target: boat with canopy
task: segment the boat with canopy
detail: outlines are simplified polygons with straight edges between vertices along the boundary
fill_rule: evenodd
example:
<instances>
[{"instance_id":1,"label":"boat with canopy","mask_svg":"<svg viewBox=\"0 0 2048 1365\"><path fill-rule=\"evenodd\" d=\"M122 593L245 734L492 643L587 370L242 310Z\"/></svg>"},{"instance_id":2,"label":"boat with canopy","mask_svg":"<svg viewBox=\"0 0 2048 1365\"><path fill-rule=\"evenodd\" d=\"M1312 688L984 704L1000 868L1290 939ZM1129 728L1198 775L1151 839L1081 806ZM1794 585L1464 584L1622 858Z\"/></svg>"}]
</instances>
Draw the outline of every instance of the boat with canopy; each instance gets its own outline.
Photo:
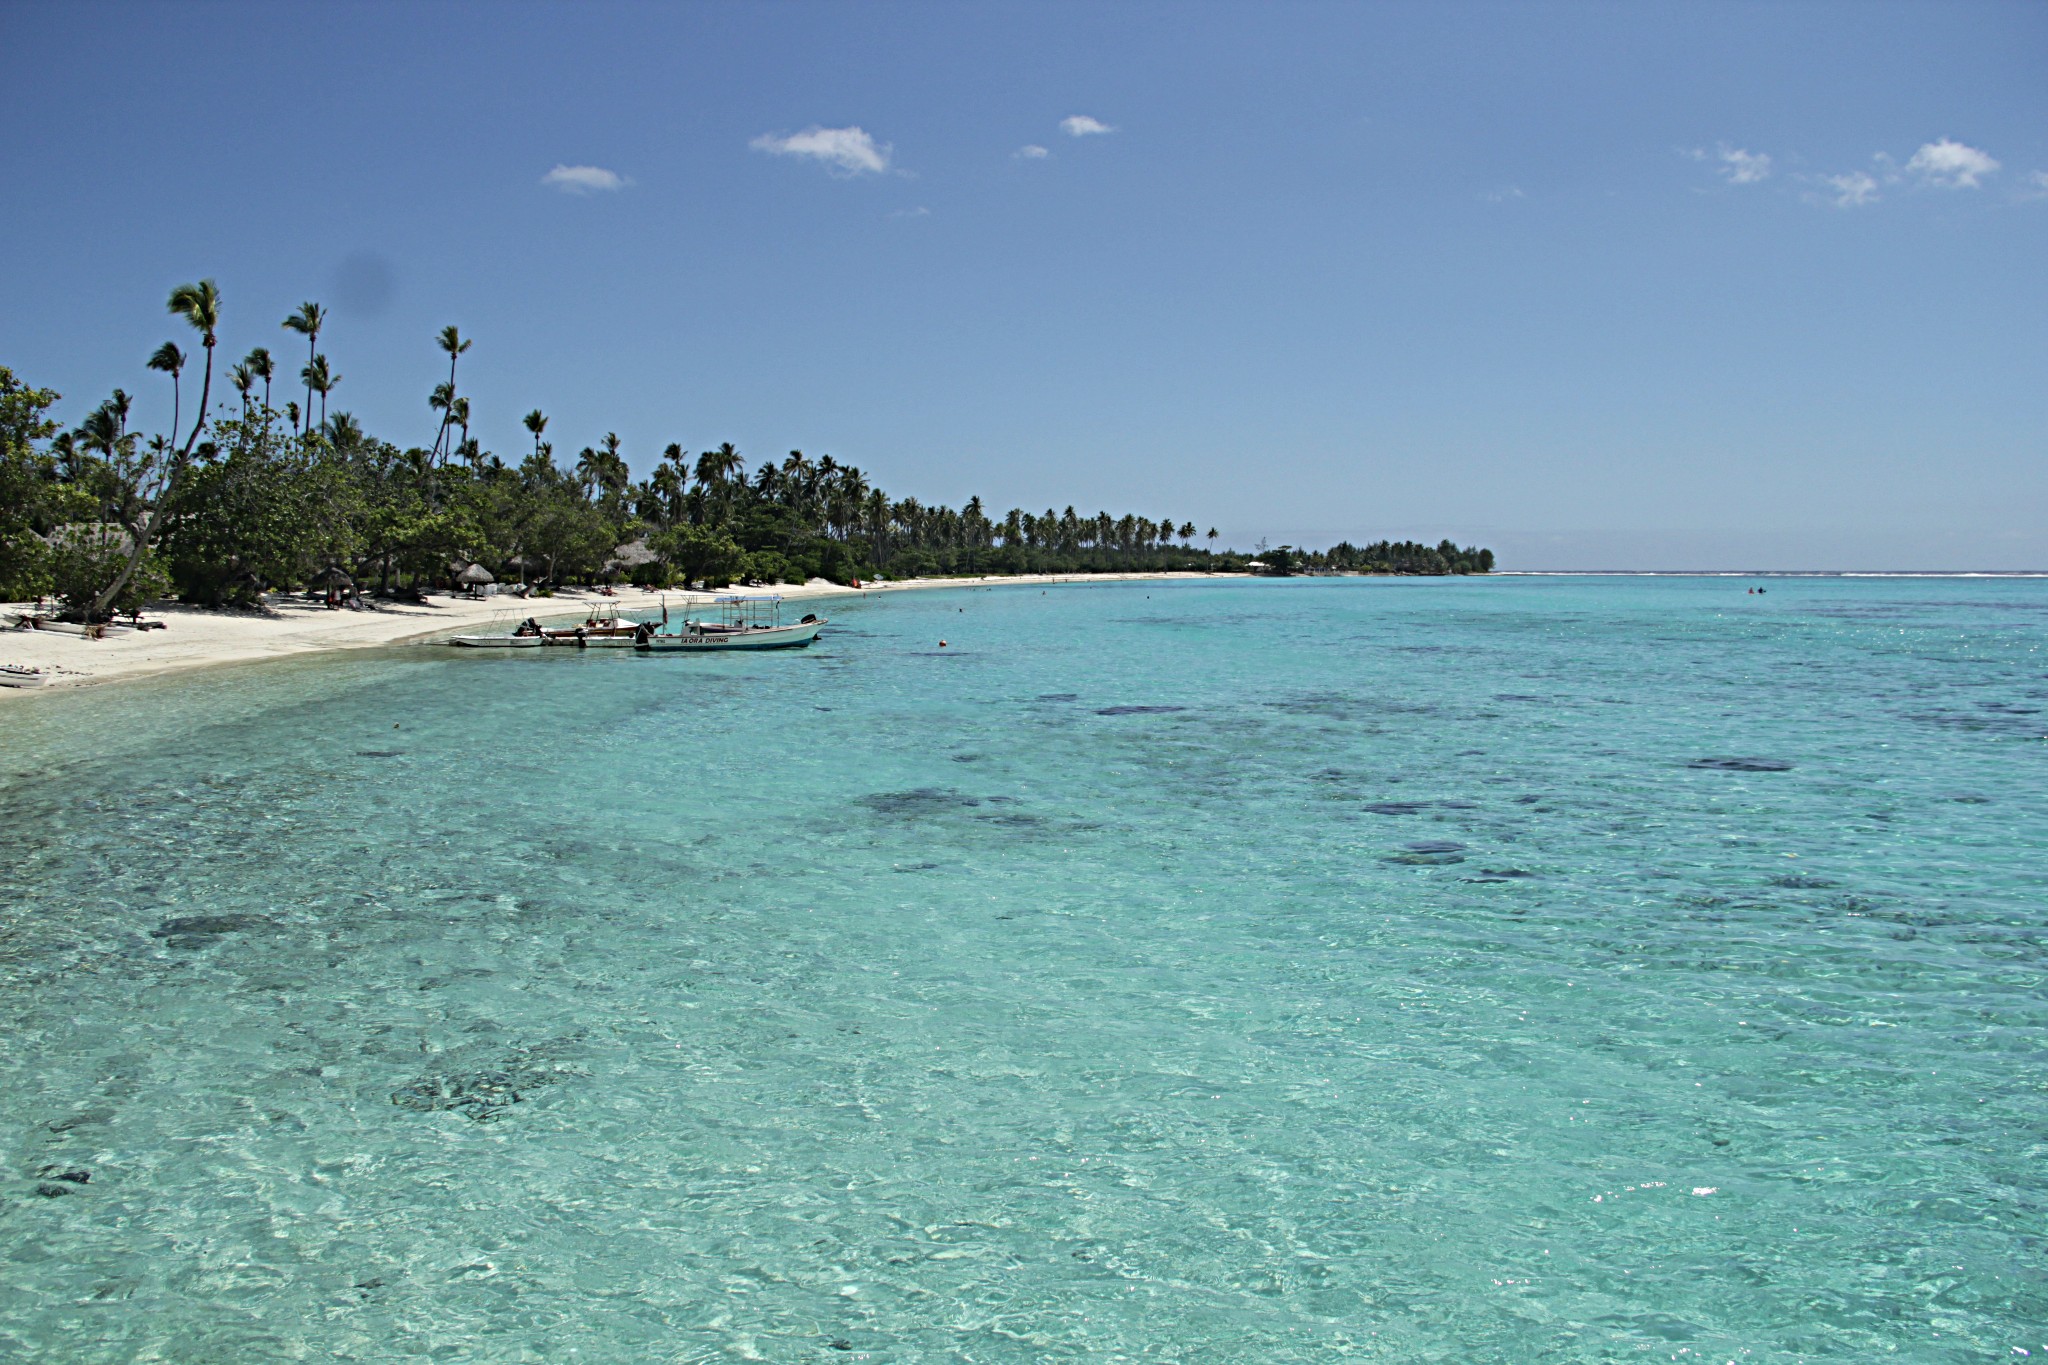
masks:
<instances>
[{"instance_id":1,"label":"boat with canopy","mask_svg":"<svg viewBox=\"0 0 2048 1365\"><path fill-rule=\"evenodd\" d=\"M828 620L808 613L800 621L784 625L780 620L780 595L728 595L715 598L711 619L686 617L679 632L665 633L643 628L636 647L645 652L707 652L805 647L812 643Z\"/></svg>"}]
</instances>

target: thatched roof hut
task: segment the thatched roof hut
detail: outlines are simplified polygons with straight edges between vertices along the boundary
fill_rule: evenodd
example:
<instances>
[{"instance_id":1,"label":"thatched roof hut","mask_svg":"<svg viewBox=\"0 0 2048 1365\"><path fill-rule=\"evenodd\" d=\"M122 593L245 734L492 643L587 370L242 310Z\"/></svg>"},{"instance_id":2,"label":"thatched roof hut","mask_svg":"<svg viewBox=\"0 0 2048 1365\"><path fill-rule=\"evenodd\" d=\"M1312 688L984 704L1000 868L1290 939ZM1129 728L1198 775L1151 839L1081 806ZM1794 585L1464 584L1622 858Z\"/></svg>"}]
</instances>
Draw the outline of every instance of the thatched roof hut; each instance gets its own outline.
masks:
<instances>
[{"instance_id":1,"label":"thatched roof hut","mask_svg":"<svg viewBox=\"0 0 2048 1365\"><path fill-rule=\"evenodd\" d=\"M457 582L463 587L476 587L496 582L495 577L479 563L472 562L457 575Z\"/></svg>"},{"instance_id":2,"label":"thatched roof hut","mask_svg":"<svg viewBox=\"0 0 2048 1365\"><path fill-rule=\"evenodd\" d=\"M348 573L337 565L330 565L308 579L308 587L324 589L345 589L354 587L354 581Z\"/></svg>"},{"instance_id":3,"label":"thatched roof hut","mask_svg":"<svg viewBox=\"0 0 2048 1365\"><path fill-rule=\"evenodd\" d=\"M659 557L649 548L646 540L642 538L616 546L608 565L629 570L647 564L656 562Z\"/></svg>"},{"instance_id":4,"label":"thatched roof hut","mask_svg":"<svg viewBox=\"0 0 2048 1365\"><path fill-rule=\"evenodd\" d=\"M635 568L657 562L659 558L648 546L645 538L617 545L601 571L607 579L620 574L630 575Z\"/></svg>"}]
</instances>

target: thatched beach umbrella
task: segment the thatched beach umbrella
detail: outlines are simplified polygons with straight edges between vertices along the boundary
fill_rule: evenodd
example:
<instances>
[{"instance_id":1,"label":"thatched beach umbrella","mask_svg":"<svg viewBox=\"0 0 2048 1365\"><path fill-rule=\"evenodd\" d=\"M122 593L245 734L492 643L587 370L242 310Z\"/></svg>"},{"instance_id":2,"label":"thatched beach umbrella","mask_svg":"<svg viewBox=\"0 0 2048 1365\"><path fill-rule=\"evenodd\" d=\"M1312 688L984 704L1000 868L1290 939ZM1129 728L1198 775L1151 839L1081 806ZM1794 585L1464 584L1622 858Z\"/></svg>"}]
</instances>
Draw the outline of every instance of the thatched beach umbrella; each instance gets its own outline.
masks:
<instances>
[{"instance_id":1,"label":"thatched beach umbrella","mask_svg":"<svg viewBox=\"0 0 2048 1365\"><path fill-rule=\"evenodd\" d=\"M473 562L463 569L457 577L458 583L465 587L477 587L495 582L494 576L480 564Z\"/></svg>"},{"instance_id":2,"label":"thatched beach umbrella","mask_svg":"<svg viewBox=\"0 0 2048 1365\"><path fill-rule=\"evenodd\" d=\"M309 588L324 589L329 607L340 605L343 593L354 590L353 578L337 565L330 565L309 579Z\"/></svg>"}]
</instances>

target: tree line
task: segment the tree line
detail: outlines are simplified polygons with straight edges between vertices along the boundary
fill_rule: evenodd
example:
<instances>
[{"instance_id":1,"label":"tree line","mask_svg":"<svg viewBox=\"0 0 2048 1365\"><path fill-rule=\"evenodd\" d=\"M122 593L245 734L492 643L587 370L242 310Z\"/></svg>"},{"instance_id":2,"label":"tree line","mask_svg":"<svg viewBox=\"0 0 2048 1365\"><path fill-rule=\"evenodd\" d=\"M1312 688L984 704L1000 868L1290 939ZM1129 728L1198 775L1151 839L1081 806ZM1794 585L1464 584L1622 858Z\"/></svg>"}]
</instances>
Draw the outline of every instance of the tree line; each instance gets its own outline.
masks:
<instances>
[{"instance_id":1,"label":"tree line","mask_svg":"<svg viewBox=\"0 0 2048 1365\"><path fill-rule=\"evenodd\" d=\"M222 296L210 279L172 290L167 310L197 333L197 356L166 340L145 363L172 385L172 427L150 435L131 428L132 396L119 388L68 428L51 415L60 397L0 369L0 600L56 595L73 617L97 621L168 595L206 606L251 605L267 590L299 587L338 570L381 594L418 594L477 562L501 579L548 585L626 580L657 586L947 575L1262 568L1269 572L1475 573L1491 570L1491 551L1399 543L1311 552L1282 547L1262 560L1214 548L1218 533L1183 519L1053 509L991 513L977 496L958 509L890 496L856 466L796 451L753 468L730 442L695 454L670 443L645 479L634 480L615 433L558 464L541 409L522 419L533 445L509 460L480 447L459 370L472 342L450 325L437 338L449 369L426 397L433 442L405 447L372 436L329 400L343 378L319 347L326 311L308 301L281 323L306 341L298 382L260 345L224 371L235 398L213 403ZM197 361L199 394L187 426L182 385ZM281 377L292 396L272 392Z\"/></svg>"}]
</instances>

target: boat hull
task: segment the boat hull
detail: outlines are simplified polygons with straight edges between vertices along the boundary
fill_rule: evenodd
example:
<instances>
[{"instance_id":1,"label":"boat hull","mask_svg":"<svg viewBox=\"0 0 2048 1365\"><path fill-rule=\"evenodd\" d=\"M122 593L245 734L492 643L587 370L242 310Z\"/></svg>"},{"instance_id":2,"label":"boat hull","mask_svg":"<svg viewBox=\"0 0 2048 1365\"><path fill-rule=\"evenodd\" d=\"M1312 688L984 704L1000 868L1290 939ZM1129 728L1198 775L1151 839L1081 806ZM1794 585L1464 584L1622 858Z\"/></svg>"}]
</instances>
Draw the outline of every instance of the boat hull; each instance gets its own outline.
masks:
<instances>
[{"instance_id":1,"label":"boat hull","mask_svg":"<svg viewBox=\"0 0 2048 1365\"><path fill-rule=\"evenodd\" d=\"M454 646L477 648L535 648L547 642L541 636L518 636L509 634L489 636L455 636L451 642Z\"/></svg>"},{"instance_id":2,"label":"boat hull","mask_svg":"<svg viewBox=\"0 0 2048 1365\"><path fill-rule=\"evenodd\" d=\"M705 653L805 647L812 643L821 627L829 623L820 620L791 625L740 630L674 634L656 634L637 647L651 653L692 652Z\"/></svg>"}]
</instances>

